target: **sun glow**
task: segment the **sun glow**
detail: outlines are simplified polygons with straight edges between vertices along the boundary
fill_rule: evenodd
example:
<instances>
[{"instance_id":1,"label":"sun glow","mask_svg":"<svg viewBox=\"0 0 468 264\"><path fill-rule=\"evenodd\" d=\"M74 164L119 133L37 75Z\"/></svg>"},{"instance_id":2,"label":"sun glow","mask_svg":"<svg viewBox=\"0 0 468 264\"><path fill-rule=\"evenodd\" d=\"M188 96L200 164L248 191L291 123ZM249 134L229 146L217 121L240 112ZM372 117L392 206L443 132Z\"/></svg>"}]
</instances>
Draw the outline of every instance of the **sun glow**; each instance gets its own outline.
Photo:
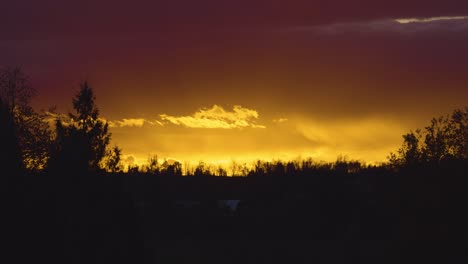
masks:
<instances>
[{"instance_id":1,"label":"sun glow","mask_svg":"<svg viewBox=\"0 0 468 264\"><path fill-rule=\"evenodd\" d=\"M108 121L117 124L112 126L113 139L124 151L123 161L125 168L137 166L144 169L149 163L151 158L157 157L160 164L168 164L172 161L177 161L182 165L184 173L202 165L212 171L222 168L232 175L235 166L250 168L256 161L272 162L277 161L286 162L311 158L316 162L335 162L338 156L342 156L368 164L374 164L385 162L390 152L395 150L401 144L401 136L407 129L401 123L389 118L366 117L336 120L313 118L306 116L265 115L257 110L236 105L230 110L218 105L207 108L201 108L190 115L175 115L159 114L160 118L152 121L155 125L151 125L142 118L125 118L118 121Z\"/></svg>"}]
</instances>

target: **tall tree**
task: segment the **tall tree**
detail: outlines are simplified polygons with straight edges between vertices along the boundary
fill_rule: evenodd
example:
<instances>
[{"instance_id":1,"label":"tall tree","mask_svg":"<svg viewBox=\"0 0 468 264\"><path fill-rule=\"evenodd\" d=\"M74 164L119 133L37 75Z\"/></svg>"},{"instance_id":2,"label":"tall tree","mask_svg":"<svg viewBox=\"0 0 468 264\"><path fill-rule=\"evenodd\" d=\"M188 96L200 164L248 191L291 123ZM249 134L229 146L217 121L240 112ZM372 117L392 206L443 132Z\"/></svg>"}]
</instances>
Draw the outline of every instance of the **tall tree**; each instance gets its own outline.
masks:
<instances>
[{"instance_id":1,"label":"tall tree","mask_svg":"<svg viewBox=\"0 0 468 264\"><path fill-rule=\"evenodd\" d=\"M101 162L108 152L107 147L110 141L111 134L108 130L108 123L99 118L99 111L95 103L95 98L93 90L86 81L80 84L80 89L73 99L73 107L77 113L69 113L68 118L59 117L56 121L56 132L55 147L53 153L53 159L50 165L52 167L61 167L66 166L69 168L73 168L85 170L99 170L101 167Z\"/></svg>"}]
</instances>

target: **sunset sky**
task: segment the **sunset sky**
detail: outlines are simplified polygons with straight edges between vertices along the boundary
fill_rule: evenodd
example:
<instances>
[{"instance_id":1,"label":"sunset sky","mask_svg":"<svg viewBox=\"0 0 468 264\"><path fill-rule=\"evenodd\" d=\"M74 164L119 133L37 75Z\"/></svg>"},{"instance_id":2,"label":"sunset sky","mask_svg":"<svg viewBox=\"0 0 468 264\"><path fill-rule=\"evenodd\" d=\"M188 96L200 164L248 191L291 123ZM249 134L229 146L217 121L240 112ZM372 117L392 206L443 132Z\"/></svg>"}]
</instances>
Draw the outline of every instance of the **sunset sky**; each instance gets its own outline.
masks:
<instances>
[{"instance_id":1,"label":"sunset sky","mask_svg":"<svg viewBox=\"0 0 468 264\"><path fill-rule=\"evenodd\" d=\"M303 0L296 1L222 0L109 1L17 0L2 3L0 21L0 66L22 65L38 92L32 103L38 111L56 105L59 112L72 111L72 97L78 91L80 81L87 80L94 89L101 114L111 124L112 142L123 148L124 158L142 164L151 155L183 161L229 163L233 160L246 162L257 159L288 159L311 157L317 160L332 161L340 154L367 162L385 161L388 153L399 148L404 132L425 126L432 117L450 113L453 109L466 106L468 101L468 0L393 1Z\"/></svg>"}]
</instances>

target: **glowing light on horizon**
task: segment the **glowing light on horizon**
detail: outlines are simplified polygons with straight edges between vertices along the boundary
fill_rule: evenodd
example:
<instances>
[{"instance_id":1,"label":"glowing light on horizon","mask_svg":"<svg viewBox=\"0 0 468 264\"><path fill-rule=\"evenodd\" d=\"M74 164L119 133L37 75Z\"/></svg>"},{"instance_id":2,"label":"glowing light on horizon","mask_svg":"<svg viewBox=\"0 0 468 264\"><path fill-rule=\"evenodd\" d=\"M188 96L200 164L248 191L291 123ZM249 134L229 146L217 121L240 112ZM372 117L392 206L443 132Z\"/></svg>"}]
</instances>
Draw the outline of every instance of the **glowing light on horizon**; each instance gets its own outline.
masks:
<instances>
[{"instance_id":1,"label":"glowing light on horizon","mask_svg":"<svg viewBox=\"0 0 468 264\"><path fill-rule=\"evenodd\" d=\"M339 156L344 157L349 160L356 160L367 165L374 165L384 162L381 160L375 160L355 159L357 153L341 152L337 152L327 147L322 147L312 151L291 152L271 153L244 153L236 156L228 155L198 155L194 154L190 155L179 155L183 158L174 159L176 158L161 157L153 155L125 155L123 163L125 172L130 167L138 166L140 170L144 171L149 162L150 158L157 157L158 165L162 168L163 164L167 162L170 165L176 162L180 163L182 167L182 171L185 176L186 171L193 172L198 165L203 164L204 168L215 174L220 169L224 169L228 176L232 176L236 170L245 169L252 170L258 162L267 163L273 163L280 162L284 164L290 162L300 164L304 161L311 160L315 163L319 164L328 163L332 163L336 161Z\"/></svg>"}]
</instances>

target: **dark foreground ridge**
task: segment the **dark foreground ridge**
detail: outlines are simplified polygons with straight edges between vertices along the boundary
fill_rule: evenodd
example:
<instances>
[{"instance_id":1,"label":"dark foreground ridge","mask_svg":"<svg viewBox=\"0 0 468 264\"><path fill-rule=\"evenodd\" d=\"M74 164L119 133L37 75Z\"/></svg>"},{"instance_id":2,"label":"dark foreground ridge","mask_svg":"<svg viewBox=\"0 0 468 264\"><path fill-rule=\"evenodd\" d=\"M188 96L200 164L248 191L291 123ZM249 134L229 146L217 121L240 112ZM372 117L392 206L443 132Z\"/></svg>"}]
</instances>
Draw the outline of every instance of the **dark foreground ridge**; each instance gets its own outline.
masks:
<instances>
[{"instance_id":1,"label":"dark foreground ridge","mask_svg":"<svg viewBox=\"0 0 468 264\"><path fill-rule=\"evenodd\" d=\"M345 263L409 263L430 261L457 263L465 257L466 243L466 163L454 162L443 166L406 168L396 172L390 169L376 168L363 169L358 172L338 171L309 171L287 176L237 177L172 177L141 174L136 175L120 174L55 175L49 174L28 176L4 193L3 202L6 235L2 236L8 247L5 256L19 263L43 260L55 263L254 263L262 262ZM221 200L239 200L236 208L227 207Z\"/></svg>"}]
</instances>

